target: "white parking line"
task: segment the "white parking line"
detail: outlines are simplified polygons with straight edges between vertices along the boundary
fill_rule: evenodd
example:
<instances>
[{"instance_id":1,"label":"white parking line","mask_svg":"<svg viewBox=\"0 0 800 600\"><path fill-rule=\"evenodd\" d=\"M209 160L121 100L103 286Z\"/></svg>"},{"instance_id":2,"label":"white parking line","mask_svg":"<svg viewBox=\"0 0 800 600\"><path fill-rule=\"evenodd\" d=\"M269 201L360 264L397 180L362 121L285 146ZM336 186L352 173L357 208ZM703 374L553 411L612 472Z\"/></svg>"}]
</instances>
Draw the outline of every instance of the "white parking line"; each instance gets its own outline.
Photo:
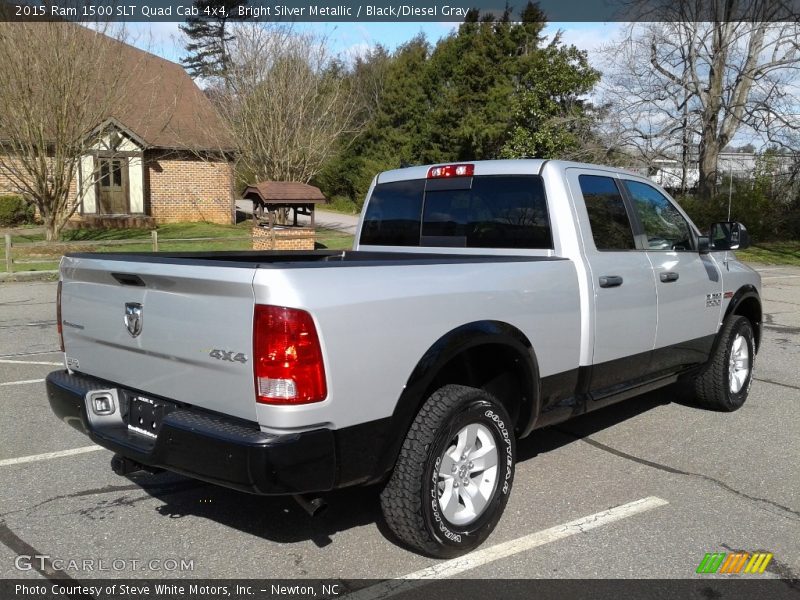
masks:
<instances>
[{"instance_id":1,"label":"white parking line","mask_svg":"<svg viewBox=\"0 0 800 600\"><path fill-rule=\"evenodd\" d=\"M347 595L347 600L377 600L401 593L426 584L418 580L441 579L451 577L492 562L559 540L668 504L666 500L651 496L581 518L573 521L473 552L465 556L436 564L421 570L359 590Z\"/></svg>"},{"instance_id":2,"label":"white parking line","mask_svg":"<svg viewBox=\"0 0 800 600\"><path fill-rule=\"evenodd\" d=\"M7 364L21 364L38 365L59 366L63 366L64 362L55 362L35 361L13 360L4 359L0 359L0 363Z\"/></svg>"},{"instance_id":3,"label":"white parking line","mask_svg":"<svg viewBox=\"0 0 800 600\"><path fill-rule=\"evenodd\" d=\"M40 461L56 458L81 454L104 449L101 446L93 445L92 446L82 447L61 451L40 454L8 459L0 460L0 467Z\"/></svg>"},{"instance_id":4,"label":"white parking line","mask_svg":"<svg viewBox=\"0 0 800 600\"><path fill-rule=\"evenodd\" d=\"M27 352L10 354L6 354L0 355L0 358L12 358L26 356L34 356L48 354L61 354L60 350L55 350L53 351L45 351Z\"/></svg>"},{"instance_id":5,"label":"white parking line","mask_svg":"<svg viewBox=\"0 0 800 600\"><path fill-rule=\"evenodd\" d=\"M770 279L774 279L795 278L800 278L800 275L782 275L780 276L770 276L762 277L762 280Z\"/></svg>"},{"instance_id":6,"label":"white parking line","mask_svg":"<svg viewBox=\"0 0 800 600\"><path fill-rule=\"evenodd\" d=\"M0 387L5 386L21 385L26 384L30 384L44 382L46 379L33 379L31 380L24 380L8 382L0 383Z\"/></svg>"}]
</instances>

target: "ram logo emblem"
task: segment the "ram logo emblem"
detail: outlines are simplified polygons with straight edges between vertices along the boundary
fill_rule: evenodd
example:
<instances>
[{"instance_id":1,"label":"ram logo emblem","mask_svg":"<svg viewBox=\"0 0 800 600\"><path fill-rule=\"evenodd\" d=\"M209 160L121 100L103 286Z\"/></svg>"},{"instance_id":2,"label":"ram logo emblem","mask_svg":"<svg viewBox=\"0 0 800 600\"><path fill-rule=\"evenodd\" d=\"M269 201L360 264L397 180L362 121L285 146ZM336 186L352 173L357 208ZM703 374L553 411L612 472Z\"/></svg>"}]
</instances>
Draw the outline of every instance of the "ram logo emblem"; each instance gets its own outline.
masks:
<instances>
[{"instance_id":1,"label":"ram logo emblem","mask_svg":"<svg viewBox=\"0 0 800 600\"><path fill-rule=\"evenodd\" d=\"M125 303L125 310L124 323L130 335L135 338L141 333L143 325L143 306L139 303Z\"/></svg>"}]
</instances>

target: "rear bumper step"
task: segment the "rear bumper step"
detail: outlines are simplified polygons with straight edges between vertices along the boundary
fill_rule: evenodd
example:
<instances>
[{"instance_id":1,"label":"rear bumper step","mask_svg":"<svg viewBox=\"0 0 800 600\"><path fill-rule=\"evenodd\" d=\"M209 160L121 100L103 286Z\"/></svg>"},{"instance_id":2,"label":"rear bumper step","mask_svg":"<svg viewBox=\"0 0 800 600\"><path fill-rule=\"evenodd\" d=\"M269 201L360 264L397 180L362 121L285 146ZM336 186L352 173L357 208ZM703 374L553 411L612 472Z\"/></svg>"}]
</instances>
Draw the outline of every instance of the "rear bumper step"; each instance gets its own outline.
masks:
<instances>
[{"instance_id":1,"label":"rear bumper step","mask_svg":"<svg viewBox=\"0 0 800 600\"><path fill-rule=\"evenodd\" d=\"M165 415L157 436L151 438L130 431L122 418L126 408L123 391L113 384L85 376L56 370L47 377L47 394L53 412L61 419L88 436L96 443L131 461L151 468L168 470L230 488L257 494L272 495L295 494L328 491L334 487L336 476L336 453L333 431L326 429L280 436L263 433L257 424L184 406L178 407ZM110 391L120 405L112 416L87 414L90 396L99 391Z\"/></svg>"}]
</instances>

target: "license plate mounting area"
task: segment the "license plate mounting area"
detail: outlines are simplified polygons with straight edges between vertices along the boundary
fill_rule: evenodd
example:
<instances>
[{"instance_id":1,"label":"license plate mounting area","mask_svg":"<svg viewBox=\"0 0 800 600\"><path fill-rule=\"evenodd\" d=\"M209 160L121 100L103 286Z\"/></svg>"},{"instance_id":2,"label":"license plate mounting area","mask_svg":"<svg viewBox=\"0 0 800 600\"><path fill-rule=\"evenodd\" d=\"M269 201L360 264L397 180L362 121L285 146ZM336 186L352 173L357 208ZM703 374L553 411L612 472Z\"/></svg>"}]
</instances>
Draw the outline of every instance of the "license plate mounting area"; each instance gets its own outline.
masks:
<instances>
[{"instance_id":1,"label":"license plate mounting area","mask_svg":"<svg viewBox=\"0 0 800 600\"><path fill-rule=\"evenodd\" d=\"M148 398L142 396L134 395L129 398L128 417L127 422L128 430L137 434L153 439L157 438L165 416L175 408L163 401Z\"/></svg>"}]
</instances>

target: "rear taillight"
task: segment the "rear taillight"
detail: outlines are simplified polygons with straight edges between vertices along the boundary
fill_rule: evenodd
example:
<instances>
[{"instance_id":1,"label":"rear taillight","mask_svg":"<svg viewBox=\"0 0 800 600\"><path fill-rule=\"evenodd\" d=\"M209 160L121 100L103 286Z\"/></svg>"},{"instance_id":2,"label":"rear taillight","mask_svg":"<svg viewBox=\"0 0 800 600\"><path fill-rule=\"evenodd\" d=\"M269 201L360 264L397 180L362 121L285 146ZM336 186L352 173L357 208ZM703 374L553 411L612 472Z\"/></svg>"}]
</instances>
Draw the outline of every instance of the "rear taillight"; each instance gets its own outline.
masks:
<instances>
[{"instance_id":1,"label":"rear taillight","mask_svg":"<svg viewBox=\"0 0 800 600\"><path fill-rule=\"evenodd\" d=\"M254 316L254 371L257 402L267 404L303 404L323 401L327 395L326 379L319 338L311 315L303 310L267 305L256 305Z\"/></svg>"},{"instance_id":2,"label":"rear taillight","mask_svg":"<svg viewBox=\"0 0 800 600\"><path fill-rule=\"evenodd\" d=\"M433 167L430 168L427 175L428 179L459 177L471 177L474 173L474 164L454 164L452 165L445 165Z\"/></svg>"},{"instance_id":3,"label":"rear taillight","mask_svg":"<svg viewBox=\"0 0 800 600\"><path fill-rule=\"evenodd\" d=\"M60 348L61 352L65 352L63 336L61 303L62 295L62 281L59 281L57 285L57 297L56 314L57 330L59 338Z\"/></svg>"}]
</instances>

